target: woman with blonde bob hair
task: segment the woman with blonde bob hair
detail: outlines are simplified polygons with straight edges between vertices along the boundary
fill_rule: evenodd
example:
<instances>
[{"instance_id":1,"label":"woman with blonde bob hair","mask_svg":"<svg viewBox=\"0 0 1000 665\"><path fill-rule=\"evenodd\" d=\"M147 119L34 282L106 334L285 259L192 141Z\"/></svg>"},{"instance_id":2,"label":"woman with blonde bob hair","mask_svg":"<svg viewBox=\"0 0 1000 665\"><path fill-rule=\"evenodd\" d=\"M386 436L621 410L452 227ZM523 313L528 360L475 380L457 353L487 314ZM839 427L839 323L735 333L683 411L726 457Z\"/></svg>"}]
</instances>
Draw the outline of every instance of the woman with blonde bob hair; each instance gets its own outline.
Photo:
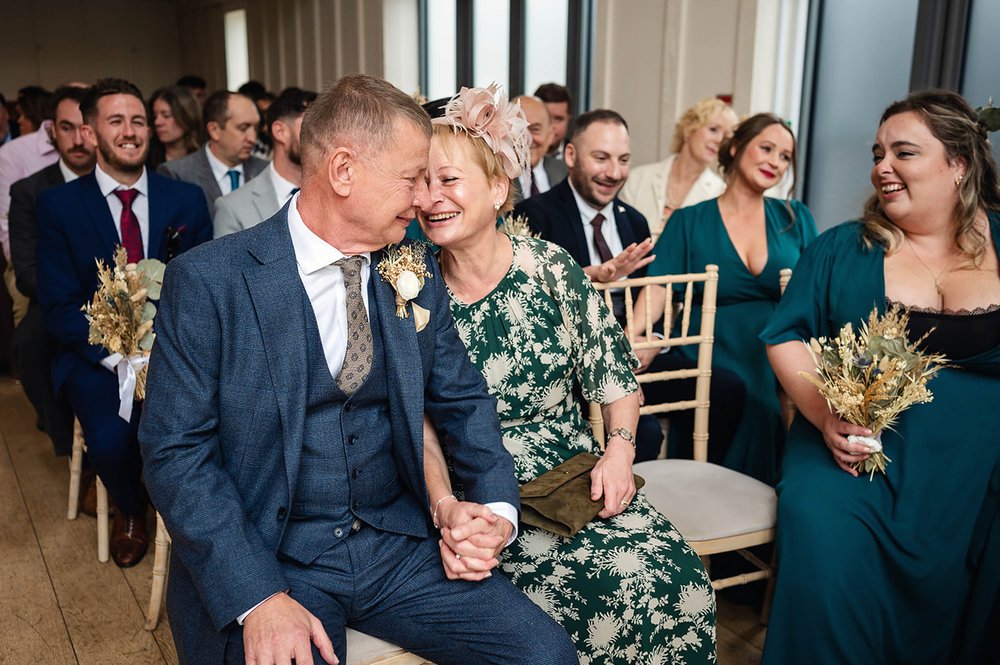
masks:
<instances>
[{"instance_id":1,"label":"woman with blonde bob hair","mask_svg":"<svg viewBox=\"0 0 1000 665\"><path fill-rule=\"evenodd\" d=\"M996 662L1000 622L1000 450L998 445L1000 377L1000 183L983 122L963 98L952 92L926 90L890 105L882 116L872 148L872 192L859 222L845 223L824 233L806 250L772 320L763 333L773 367L799 412L789 433L778 491L777 581L763 663L843 663L972 664ZM871 433L838 418L814 386L799 375L815 369L803 340L835 336L847 322L858 327L874 306L881 312L895 305L909 311L909 329L901 332L925 350L945 354L949 363L928 384L934 401L910 407L880 440L890 462L882 474L859 476L856 466L872 452L868 446L847 437Z\"/></svg>"},{"instance_id":2,"label":"woman with blonde bob hair","mask_svg":"<svg viewBox=\"0 0 1000 665\"><path fill-rule=\"evenodd\" d=\"M521 523L518 537L495 559L503 544L489 525L500 517L454 498L437 433L425 426L425 476L436 525L441 526L441 559L449 578L473 581L484 578L495 565L567 630L584 662L592 664L715 663L715 597L701 562L666 518L655 511L635 485L632 467L639 398L633 371L635 359L621 329L579 265L558 245L496 227L497 214L511 209L511 183L527 165L528 131L521 109L493 87L464 89L446 106L444 118L435 119L428 168L429 203L418 216L424 232L441 250L439 258L459 335L495 398L505 447L512 454L517 481L526 483L582 452L601 456L589 474L590 499L602 503L599 515L572 536L564 537ZM573 390L577 382L588 401L600 403L609 436L602 447L594 438ZM466 538L457 537L479 524L487 532Z\"/></svg>"},{"instance_id":3,"label":"woman with blonde bob hair","mask_svg":"<svg viewBox=\"0 0 1000 665\"><path fill-rule=\"evenodd\" d=\"M696 204L719 196L725 189L725 182L715 171L720 147L739 120L729 104L715 98L706 98L686 110L676 124L671 146L671 155L663 161L633 168L620 194L622 199L636 208L645 216L654 240L659 236L674 210Z\"/></svg>"}]
</instances>

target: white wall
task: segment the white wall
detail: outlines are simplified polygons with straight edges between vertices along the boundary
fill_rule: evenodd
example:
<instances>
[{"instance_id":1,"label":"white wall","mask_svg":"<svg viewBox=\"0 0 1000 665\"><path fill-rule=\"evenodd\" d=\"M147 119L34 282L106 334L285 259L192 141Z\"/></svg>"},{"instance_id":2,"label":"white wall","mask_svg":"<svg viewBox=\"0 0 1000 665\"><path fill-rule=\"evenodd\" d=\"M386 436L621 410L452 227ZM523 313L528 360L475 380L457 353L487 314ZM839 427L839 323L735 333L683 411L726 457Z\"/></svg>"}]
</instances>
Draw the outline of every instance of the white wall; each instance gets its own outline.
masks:
<instances>
[{"instance_id":1,"label":"white wall","mask_svg":"<svg viewBox=\"0 0 1000 665\"><path fill-rule=\"evenodd\" d=\"M101 77L114 76L132 80L146 94L163 85L173 83L182 73L179 4L172 0L4 0L0 25L0 44L4 45L0 59L0 89L9 99L15 96L18 88L31 84L41 85L50 89L69 81L91 82Z\"/></svg>"},{"instance_id":2,"label":"white wall","mask_svg":"<svg viewBox=\"0 0 1000 665\"><path fill-rule=\"evenodd\" d=\"M596 0L593 107L610 107L622 113L631 127L633 162L640 165L667 157L676 119L687 108L702 98L731 93L735 110L742 115L770 110L797 120L800 94L801 58L808 0Z\"/></svg>"}]
</instances>

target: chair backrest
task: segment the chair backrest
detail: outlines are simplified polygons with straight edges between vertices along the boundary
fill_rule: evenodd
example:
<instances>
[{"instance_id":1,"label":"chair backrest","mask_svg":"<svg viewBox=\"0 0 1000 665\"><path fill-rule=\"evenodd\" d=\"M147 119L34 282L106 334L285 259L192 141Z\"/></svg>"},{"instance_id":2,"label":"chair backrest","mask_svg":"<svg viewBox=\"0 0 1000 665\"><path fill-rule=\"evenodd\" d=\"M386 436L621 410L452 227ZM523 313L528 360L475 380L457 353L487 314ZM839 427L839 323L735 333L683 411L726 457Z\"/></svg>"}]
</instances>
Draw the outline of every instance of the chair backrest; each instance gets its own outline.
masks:
<instances>
[{"instance_id":1,"label":"chair backrest","mask_svg":"<svg viewBox=\"0 0 1000 665\"><path fill-rule=\"evenodd\" d=\"M696 379L695 399L642 406L639 411L642 415L664 413L689 409L694 409L694 458L698 461L707 461L709 399L718 278L718 266L709 264L704 272L628 279L607 283L594 283L595 288L604 294L607 305L612 308L612 290L624 289L626 325L633 339L629 340L635 350L655 348L662 349L688 345L698 345L697 368L637 374L637 378L640 384L671 380ZM651 285L662 287L655 296L664 298L663 338L659 339L653 335L653 322L646 320L644 329L636 330L634 318L634 300L633 289L642 289L639 293L648 310L654 296L653 289L643 288ZM689 327L695 286L698 282L703 284L700 329L693 335ZM595 437L604 444L604 427L599 404L590 404L589 418ZM678 312L672 304L679 285L684 285L682 306L679 312L680 320L676 336L672 336ZM641 335L648 341L638 342L632 340Z\"/></svg>"}]
</instances>

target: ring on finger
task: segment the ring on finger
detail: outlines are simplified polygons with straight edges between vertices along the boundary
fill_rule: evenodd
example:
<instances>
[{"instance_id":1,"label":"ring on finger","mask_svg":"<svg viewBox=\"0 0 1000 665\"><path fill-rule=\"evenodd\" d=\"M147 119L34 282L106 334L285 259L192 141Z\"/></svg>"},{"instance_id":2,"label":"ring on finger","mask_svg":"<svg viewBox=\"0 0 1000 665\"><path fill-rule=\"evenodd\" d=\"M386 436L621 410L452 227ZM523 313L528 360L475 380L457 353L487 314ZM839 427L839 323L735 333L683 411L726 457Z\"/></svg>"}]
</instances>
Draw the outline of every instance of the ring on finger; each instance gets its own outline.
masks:
<instances>
[{"instance_id":1,"label":"ring on finger","mask_svg":"<svg viewBox=\"0 0 1000 665\"><path fill-rule=\"evenodd\" d=\"M629 504L629 500L627 499L623 499L620 501L620 505L623 506L623 507L628 505Z\"/></svg>"},{"instance_id":2,"label":"ring on finger","mask_svg":"<svg viewBox=\"0 0 1000 665\"><path fill-rule=\"evenodd\" d=\"M456 552L455 556L457 560L461 560L462 559L462 555L461 554Z\"/></svg>"}]
</instances>

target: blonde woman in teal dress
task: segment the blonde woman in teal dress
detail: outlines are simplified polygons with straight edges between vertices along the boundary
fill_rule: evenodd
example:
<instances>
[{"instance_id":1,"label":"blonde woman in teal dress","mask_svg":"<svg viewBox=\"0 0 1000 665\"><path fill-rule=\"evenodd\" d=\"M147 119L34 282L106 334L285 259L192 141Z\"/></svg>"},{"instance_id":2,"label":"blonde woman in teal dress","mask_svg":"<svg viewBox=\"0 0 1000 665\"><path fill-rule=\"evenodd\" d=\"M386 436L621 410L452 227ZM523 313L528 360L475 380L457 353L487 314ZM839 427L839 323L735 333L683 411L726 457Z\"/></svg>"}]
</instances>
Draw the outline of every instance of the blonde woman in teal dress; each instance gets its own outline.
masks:
<instances>
[{"instance_id":1,"label":"blonde woman in teal dress","mask_svg":"<svg viewBox=\"0 0 1000 665\"><path fill-rule=\"evenodd\" d=\"M807 207L801 203L765 197L765 192L779 183L787 171L795 167L795 138L783 120L771 114L759 114L741 122L720 150L720 165L727 181L727 190L720 197L674 212L652 253L657 257L649 266L649 276L703 271L707 264L718 264L719 272L713 365L736 373L746 385L747 399L735 435L724 454L714 451L724 465L773 485L777 480L777 452L784 435L777 393L777 383L759 336L779 301L779 270L794 267L804 247L817 236L816 226ZM648 314L655 320L662 316L663 297L657 293L652 300L656 309ZM651 371L658 371L656 356L640 354L644 369L652 361ZM646 390L646 403L658 403L655 384ZM696 331L700 323L700 306L692 311L691 327ZM696 350L682 346L677 352L695 358ZM640 296L636 317L644 316L644 299ZM727 409L730 405L712 403L711 409ZM648 287L662 293L662 287Z\"/></svg>"},{"instance_id":2,"label":"blonde woman in teal dress","mask_svg":"<svg viewBox=\"0 0 1000 665\"><path fill-rule=\"evenodd\" d=\"M425 233L442 250L439 256L458 332L495 398L505 446L512 455L518 482L525 483L581 452L602 453L574 395L573 384L578 381L586 400L600 402L609 437L602 455L591 476L592 497L604 501L599 517L568 539L522 524L515 540L495 559L502 546L489 526L498 519L484 507L453 500L441 449L432 430L425 433L425 462L430 504L442 532L441 555L449 577L477 581L495 566L564 627L575 642L582 664L715 663L715 604L713 591L701 562L665 517L655 511L633 484L633 434L638 417L638 391L632 369L635 359L620 329L579 265L562 248L541 240L497 230L495 219L512 208L510 181L524 165L516 136L526 131L517 107L493 96L485 114L483 89L463 90L436 124L430 151L429 176L430 204L419 217ZM478 126L474 119L485 115L507 127Z\"/></svg>"},{"instance_id":3,"label":"blonde woman in teal dress","mask_svg":"<svg viewBox=\"0 0 1000 665\"><path fill-rule=\"evenodd\" d=\"M860 222L843 224L824 233L804 254L778 309L763 334L774 368L799 411L788 436L778 491L777 583L763 657L764 665L871 663L890 665L995 665L1000 651L1000 228L1000 182L984 129L967 103L955 93L932 91L915 94L885 110L873 146L872 193ZM836 417L816 389L798 374L815 370L803 341L818 336L834 337L846 322L858 326L876 305L881 312L892 302L909 309L912 341L930 331L923 348L947 355L949 363L928 385L934 400L910 407L881 439L891 463L871 480L851 467L866 457L869 449L845 437L867 432Z\"/></svg>"}]
</instances>

